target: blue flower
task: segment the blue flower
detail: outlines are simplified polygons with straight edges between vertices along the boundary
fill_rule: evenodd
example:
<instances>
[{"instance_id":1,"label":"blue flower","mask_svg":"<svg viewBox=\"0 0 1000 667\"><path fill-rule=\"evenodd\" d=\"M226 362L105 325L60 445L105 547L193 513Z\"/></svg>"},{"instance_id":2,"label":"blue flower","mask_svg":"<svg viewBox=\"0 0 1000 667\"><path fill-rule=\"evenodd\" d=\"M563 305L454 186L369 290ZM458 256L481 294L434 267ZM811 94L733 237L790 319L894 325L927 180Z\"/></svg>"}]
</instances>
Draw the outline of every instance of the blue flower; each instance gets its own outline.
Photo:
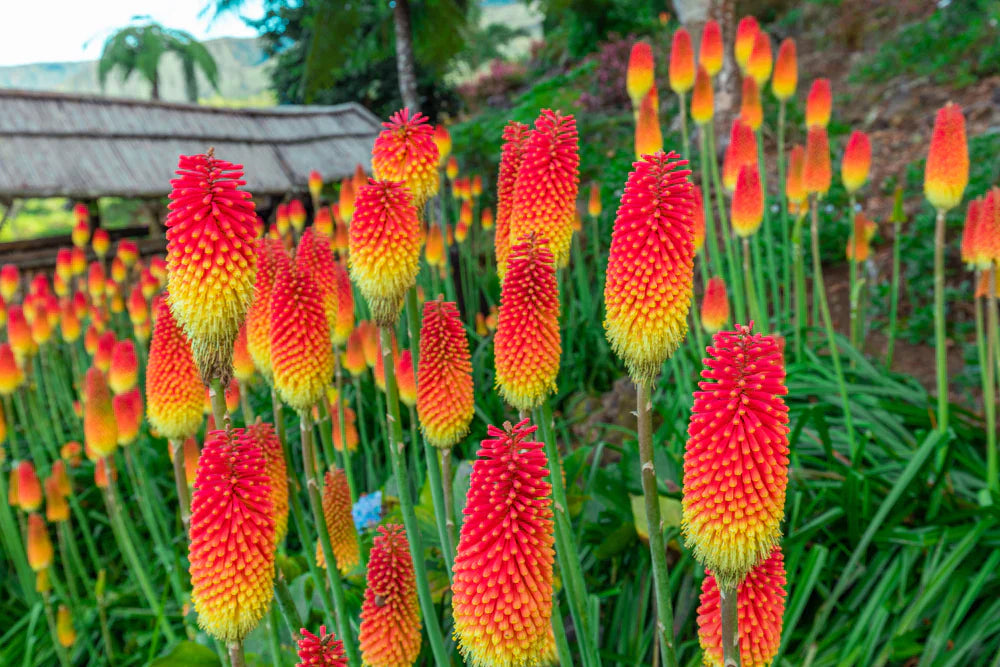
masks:
<instances>
[{"instance_id":1,"label":"blue flower","mask_svg":"<svg viewBox=\"0 0 1000 667\"><path fill-rule=\"evenodd\" d=\"M357 530L361 532L368 528L377 524L381 520L382 500L382 493L380 490L372 493L362 495L354 505L352 509L352 516Z\"/></svg>"}]
</instances>

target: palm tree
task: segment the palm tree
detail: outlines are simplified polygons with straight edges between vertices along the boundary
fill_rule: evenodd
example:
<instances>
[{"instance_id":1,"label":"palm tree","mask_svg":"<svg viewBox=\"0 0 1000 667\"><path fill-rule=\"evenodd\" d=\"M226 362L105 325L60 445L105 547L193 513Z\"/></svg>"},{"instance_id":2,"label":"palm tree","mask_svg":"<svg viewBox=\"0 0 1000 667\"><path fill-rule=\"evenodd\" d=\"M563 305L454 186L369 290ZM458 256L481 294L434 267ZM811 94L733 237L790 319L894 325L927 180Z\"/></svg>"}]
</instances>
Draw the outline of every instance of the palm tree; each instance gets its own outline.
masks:
<instances>
[{"instance_id":1,"label":"palm tree","mask_svg":"<svg viewBox=\"0 0 1000 667\"><path fill-rule=\"evenodd\" d=\"M185 83L186 97L192 102L196 102L198 97L196 71L200 70L214 89L218 92L218 69L215 60L206 48L191 35L184 31L165 28L157 23L151 21L138 25L132 25L122 28L110 36L105 42L98 66L98 78L103 89L110 71L121 68L121 78L123 82L136 72L151 84L151 99L160 100L158 67L162 56L168 52L176 54L180 59Z\"/></svg>"}]
</instances>

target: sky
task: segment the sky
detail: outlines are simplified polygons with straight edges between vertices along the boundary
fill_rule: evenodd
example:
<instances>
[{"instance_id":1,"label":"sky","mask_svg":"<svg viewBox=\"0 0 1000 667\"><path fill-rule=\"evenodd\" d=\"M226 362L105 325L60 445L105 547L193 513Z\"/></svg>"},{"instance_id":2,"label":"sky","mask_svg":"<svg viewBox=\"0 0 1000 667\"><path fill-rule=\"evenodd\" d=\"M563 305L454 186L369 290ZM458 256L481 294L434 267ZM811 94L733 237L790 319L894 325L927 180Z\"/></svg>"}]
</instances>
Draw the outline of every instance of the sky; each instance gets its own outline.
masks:
<instances>
[{"instance_id":1,"label":"sky","mask_svg":"<svg viewBox=\"0 0 1000 667\"><path fill-rule=\"evenodd\" d=\"M0 2L0 25L4 25L4 33L0 43L0 66L47 62L94 60L99 58L105 39L116 29L130 23L132 17L146 15L166 27L185 30L200 40L222 37L252 37L257 33L232 12L210 21L211 13L198 17L209 0L23 0ZM258 19L262 14L262 0L245 0L243 14Z\"/></svg>"}]
</instances>

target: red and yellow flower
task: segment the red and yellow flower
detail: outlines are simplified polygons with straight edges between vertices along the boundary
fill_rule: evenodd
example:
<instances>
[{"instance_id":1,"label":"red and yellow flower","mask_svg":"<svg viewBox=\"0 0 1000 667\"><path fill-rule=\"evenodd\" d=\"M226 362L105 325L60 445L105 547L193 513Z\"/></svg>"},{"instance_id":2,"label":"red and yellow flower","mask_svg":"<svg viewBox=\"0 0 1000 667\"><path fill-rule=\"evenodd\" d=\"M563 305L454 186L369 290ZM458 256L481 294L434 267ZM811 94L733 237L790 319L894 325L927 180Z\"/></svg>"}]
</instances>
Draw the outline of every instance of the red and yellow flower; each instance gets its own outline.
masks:
<instances>
[{"instance_id":1,"label":"red and yellow flower","mask_svg":"<svg viewBox=\"0 0 1000 667\"><path fill-rule=\"evenodd\" d=\"M495 237L494 241L497 273L502 280L506 272L508 256L511 244L510 234L511 218L514 209L516 181L522 163L530 127L512 120L504 128L497 187L498 195Z\"/></svg>"},{"instance_id":2,"label":"red and yellow flower","mask_svg":"<svg viewBox=\"0 0 1000 667\"><path fill-rule=\"evenodd\" d=\"M626 73L626 88L634 109L638 109L641 102L654 85L654 60L651 46L648 42L640 41L633 44L631 51Z\"/></svg>"},{"instance_id":3,"label":"red and yellow flower","mask_svg":"<svg viewBox=\"0 0 1000 667\"><path fill-rule=\"evenodd\" d=\"M813 80L807 98L805 118L807 128L820 127L825 129L829 123L832 111L832 92L830 80L823 78Z\"/></svg>"},{"instance_id":4,"label":"red and yellow flower","mask_svg":"<svg viewBox=\"0 0 1000 667\"><path fill-rule=\"evenodd\" d=\"M715 19L710 19L705 23L702 33L699 51L699 65L704 67L710 77L714 77L722 68L724 56L723 39L720 25Z\"/></svg>"},{"instance_id":5,"label":"red and yellow flower","mask_svg":"<svg viewBox=\"0 0 1000 667\"><path fill-rule=\"evenodd\" d=\"M348 662L342 641L337 639L334 634L326 632L326 626L320 626L319 635L314 634L304 628L300 628L301 636L297 641L297 653L300 661L297 667L348 667Z\"/></svg>"},{"instance_id":6,"label":"red and yellow flower","mask_svg":"<svg viewBox=\"0 0 1000 667\"><path fill-rule=\"evenodd\" d=\"M417 382L417 411L424 436L432 446L444 449L454 446L467 434L474 412L474 401L471 360L466 334L456 304L433 299L424 303L420 340L420 360Z\"/></svg>"},{"instance_id":7,"label":"red and yellow flower","mask_svg":"<svg viewBox=\"0 0 1000 667\"><path fill-rule=\"evenodd\" d=\"M113 407L111 394L103 373L97 367L92 367L86 372L84 395L84 427L85 445L92 458L103 458L112 454L116 449L118 442L117 422Z\"/></svg>"},{"instance_id":8,"label":"red and yellow flower","mask_svg":"<svg viewBox=\"0 0 1000 667\"><path fill-rule=\"evenodd\" d=\"M420 651L421 639L421 625L413 566L407 538L402 526L389 524L379 527L371 550L367 572L367 585L362 606L359 644L363 663L372 667L407 667L415 662Z\"/></svg>"},{"instance_id":9,"label":"red and yellow flower","mask_svg":"<svg viewBox=\"0 0 1000 667\"><path fill-rule=\"evenodd\" d=\"M714 276L707 283L703 297L701 309L701 323L707 333L714 334L722 330L729 319L730 310L725 282L720 276Z\"/></svg>"},{"instance_id":10,"label":"red and yellow flower","mask_svg":"<svg viewBox=\"0 0 1000 667\"><path fill-rule=\"evenodd\" d=\"M847 143L841 167L841 176L843 184L848 193L854 193L864 185L868 178L871 163L872 151L870 140L867 134L861 131L855 130L850 136Z\"/></svg>"},{"instance_id":11,"label":"red and yellow flower","mask_svg":"<svg viewBox=\"0 0 1000 667\"><path fill-rule=\"evenodd\" d=\"M969 159L964 116L960 107L951 102L937 112L924 175L924 190L926 198L938 211L947 211L958 206L969 180Z\"/></svg>"},{"instance_id":12,"label":"red and yellow flower","mask_svg":"<svg viewBox=\"0 0 1000 667\"><path fill-rule=\"evenodd\" d=\"M147 415L151 425L165 438L172 440L184 440L198 431L202 423L203 385L195 363L188 339L174 318L165 300L158 303L146 374L146 391Z\"/></svg>"},{"instance_id":13,"label":"red and yellow flower","mask_svg":"<svg viewBox=\"0 0 1000 667\"><path fill-rule=\"evenodd\" d=\"M695 79L695 65L693 48L690 33L682 27L675 31L673 36L668 70L670 87L676 94L683 94L691 90Z\"/></svg>"},{"instance_id":14,"label":"red and yellow flower","mask_svg":"<svg viewBox=\"0 0 1000 667\"><path fill-rule=\"evenodd\" d=\"M391 116L388 122L383 123L384 130L376 138L372 153L372 166L375 179L382 181L401 182L409 188L415 210L421 210L426 201L437 193L439 186L439 152L434 140L434 132L426 117L419 112L411 114L410 110L404 108Z\"/></svg>"},{"instance_id":15,"label":"red and yellow flower","mask_svg":"<svg viewBox=\"0 0 1000 667\"><path fill-rule=\"evenodd\" d=\"M326 471L322 495L322 506L324 518L329 534L331 546L337 567L341 574L346 574L360 563L360 550L358 538L352 515L352 507L350 491L345 471L339 468ZM325 569L326 565L324 553L318 540L316 550L317 565Z\"/></svg>"}]
</instances>

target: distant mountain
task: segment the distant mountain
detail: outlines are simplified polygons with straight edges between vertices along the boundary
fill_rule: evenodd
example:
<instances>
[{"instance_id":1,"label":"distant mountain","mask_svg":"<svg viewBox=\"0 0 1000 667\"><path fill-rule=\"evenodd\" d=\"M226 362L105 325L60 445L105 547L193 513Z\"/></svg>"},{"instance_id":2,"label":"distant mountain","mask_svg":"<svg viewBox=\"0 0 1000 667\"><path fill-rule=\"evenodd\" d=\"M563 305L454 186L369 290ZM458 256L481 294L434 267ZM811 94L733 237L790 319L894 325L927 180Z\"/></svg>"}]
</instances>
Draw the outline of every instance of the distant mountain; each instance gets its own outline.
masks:
<instances>
[{"instance_id":1,"label":"distant mountain","mask_svg":"<svg viewBox=\"0 0 1000 667\"><path fill-rule=\"evenodd\" d=\"M273 98L268 91L270 62L255 38L222 38L203 42L215 59L219 70L219 92L215 91L199 73L199 98L208 103L248 102L256 105L273 103ZM96 61L47 63L0 67L0 88L12 88L55 91L85 94L105 94L111 96L149 99L149 85L136 74L123 83L117 70L110 72L103 92L98 81ZM159 72L161 97L166 101L187 102L179 59L170 53L161 60Z\"/></svg>"}]
</instances>

